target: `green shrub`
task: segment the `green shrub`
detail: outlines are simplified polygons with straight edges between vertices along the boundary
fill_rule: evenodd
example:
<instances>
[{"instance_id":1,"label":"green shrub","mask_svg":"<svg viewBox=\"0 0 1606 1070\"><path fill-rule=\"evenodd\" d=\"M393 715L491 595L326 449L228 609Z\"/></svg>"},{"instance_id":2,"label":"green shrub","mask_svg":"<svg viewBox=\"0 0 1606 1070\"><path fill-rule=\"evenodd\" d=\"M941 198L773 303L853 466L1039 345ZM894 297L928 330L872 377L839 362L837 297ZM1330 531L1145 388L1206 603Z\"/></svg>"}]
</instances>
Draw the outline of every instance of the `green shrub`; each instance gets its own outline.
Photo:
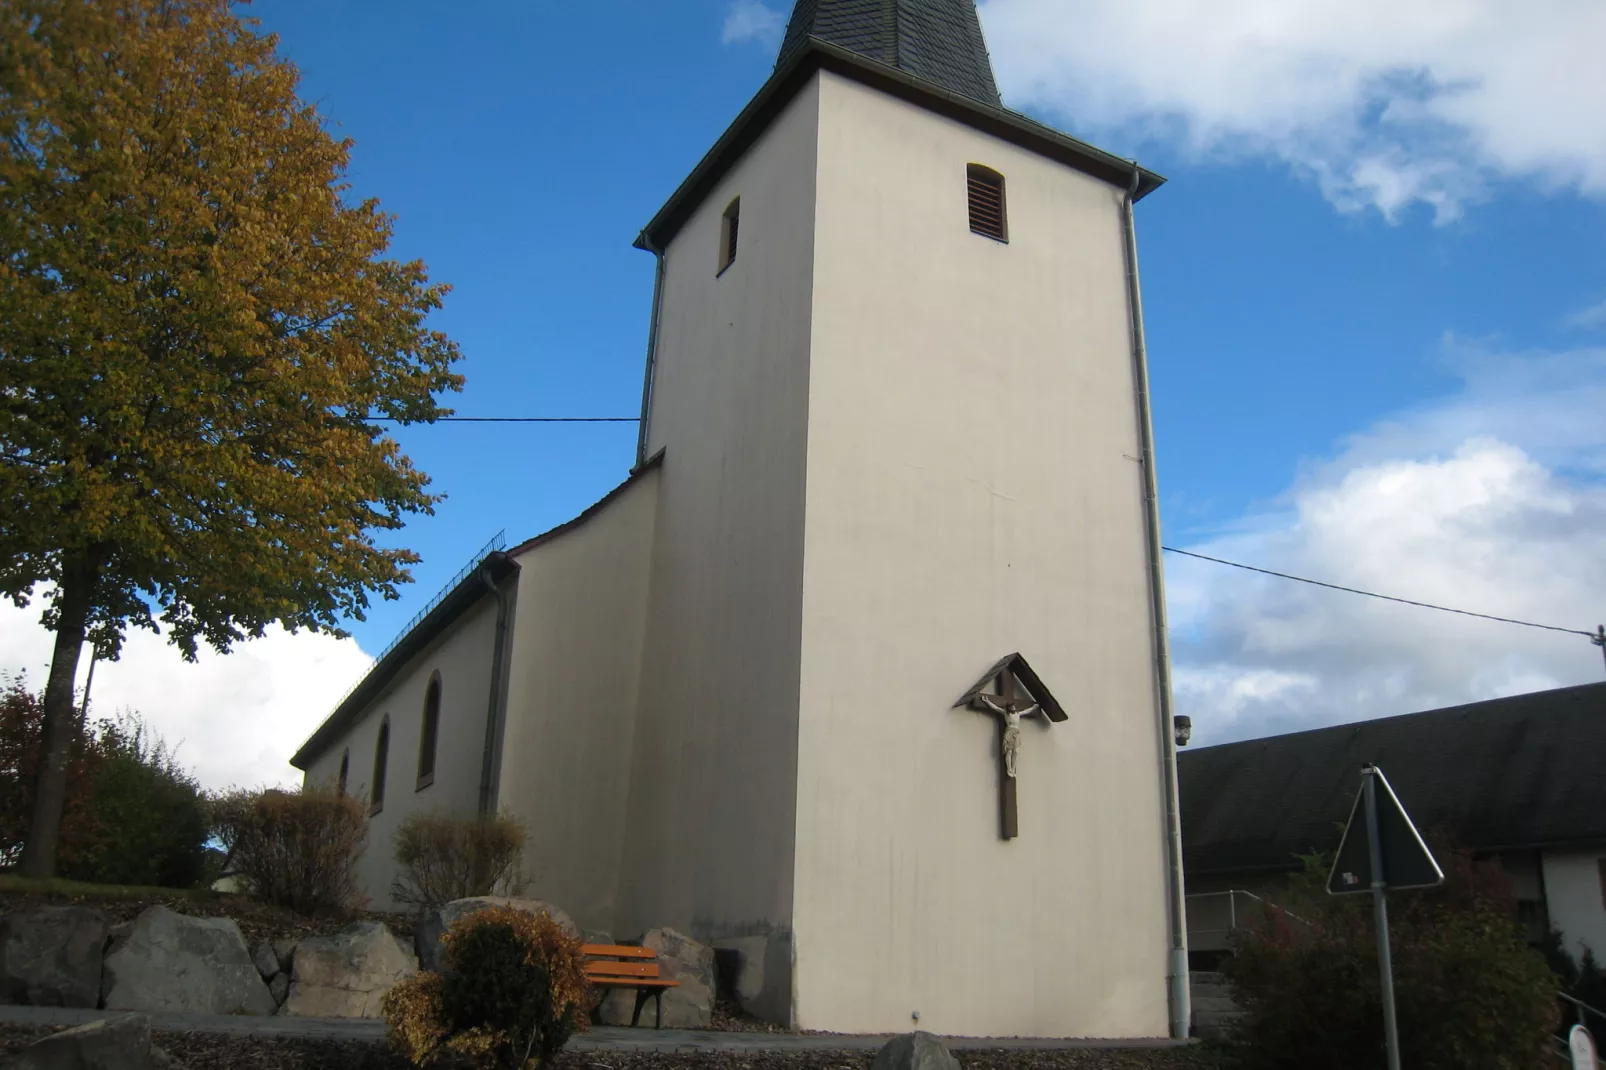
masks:
<instances>
[{"instance_id":1,"label":"green shrub","mask_svg":"<svg viewBox=\"0 0 1606 1070\"><path fill-rule=\"evenodd\" d=\"M424 972L393 987L383 1003L393 1045L414 1064L422 1067L451 1056L482 1070L526 1070L543 1064L560 1051L575 1031L588 1026L589 993L581 941L568 935L546 914L534 914L507 907L493 907L460 918L445 935L445 974Z\"/></svg>"},{"instance_id":2,"label":"green shrub","mask_svg":"<svg viewBox=\"0 0 1606 1070\"><path fill-rule=\"evenodd\" d=\"M400 871L392 887L392 896L397 902L427 909L458 899L495 894L514 896L523 888L519 865L526 836L523 825L509 816L455 816L438 813L416 813L404 819L395 836L395 857Z\"/></svg>"},{"instance_id":3,"label":"green shrub","mask_svg":"<svg viewBox=\"0 0 1606 1070\"><path fill-rule=\"evenodd\" d=\"M99 721L93 745L98 753L92 788L93 805L102 833L98 843L72 860L58 863L59 874L65 878L100 883L190 888L202 883L208 872L206 844L210 836L207 798L194 777L178 764L175 753L134 713L124 713L114 720Z\"/></svg>"},{"instance_id":4,"label":"green shrub","mask_svg":"<svg viewBox=\"0 0 1606 1070\"><path fill-rule=\"evenodd\" d=\"M1550 1034L1557 1022L1556 979L1539 952L1528 946L1518 924L1509 882L1496 863L1478 863L1462 852L1442 852L1448 880L1440 890L1390 893L1391 943L1403 1064L1421 1070L1536 1070L1547 1065ZM1327 896L1327 859L1312 857L1285 899L1289 913L1275 907L1250 922L1226 971L1245 1017L1239 1032L1245 1065L1252 1067L1305 1067L1314 1070L1371 1070L1385 1066L1379 972L1369 895Z\"/></svg>"},{"instance_id":5,"label":"green shrub","mask_svg":"<svg viewBox=\"0 0 1606 1070\"><path fill-rule=\"evenodd\" d=\"M297 791L270 790L235 792L213 801L214 830L226 853L223 872L239 876L254 896L306 915L344 916L359 908L362 902L355 867L367 835L367 813L359 801L335 789L310 788Z\"/></svg>"}]
</instances>

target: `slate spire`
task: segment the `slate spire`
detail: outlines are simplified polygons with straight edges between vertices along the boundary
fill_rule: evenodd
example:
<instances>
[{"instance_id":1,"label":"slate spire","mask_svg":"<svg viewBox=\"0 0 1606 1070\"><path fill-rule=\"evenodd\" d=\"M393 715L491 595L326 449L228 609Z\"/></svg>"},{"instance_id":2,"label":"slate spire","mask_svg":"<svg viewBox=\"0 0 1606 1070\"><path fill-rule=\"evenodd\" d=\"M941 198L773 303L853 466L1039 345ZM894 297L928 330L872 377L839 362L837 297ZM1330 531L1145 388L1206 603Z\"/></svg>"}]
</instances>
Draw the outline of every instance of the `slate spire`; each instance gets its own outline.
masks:
<instances>
[{"instance_id":1,"label":"slate spire","mask_svg":"<svg viewBox=\"0 0 1606 1070\"><path fill-rule=\"evenodd\" d=\"M1002 106L974 0L797 0L776 66L784 66L813 37L897 68L934 85L994 107Z\"/></svg>"}]
</instances>

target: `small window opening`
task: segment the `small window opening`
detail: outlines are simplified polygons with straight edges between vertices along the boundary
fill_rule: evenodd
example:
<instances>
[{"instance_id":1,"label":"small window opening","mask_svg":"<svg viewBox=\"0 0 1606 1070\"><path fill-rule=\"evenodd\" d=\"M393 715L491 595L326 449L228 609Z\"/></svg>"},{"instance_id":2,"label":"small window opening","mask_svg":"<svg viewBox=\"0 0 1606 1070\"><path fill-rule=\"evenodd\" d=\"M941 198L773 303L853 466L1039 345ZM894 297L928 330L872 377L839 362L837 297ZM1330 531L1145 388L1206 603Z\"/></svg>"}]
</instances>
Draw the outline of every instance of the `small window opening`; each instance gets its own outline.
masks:
<instances>
[{"instance_id":1,"label":"small window opening","mask_svg":"<svg viewBox=\"0 0 1606 1070\"><path fill-rule=\"evenodd\" d=\"M722 221L720 262L719 273L723 273L735 261L738 249L740 213L740 200L738 196L725 210Z\"/></svg>"},{"instance_id":2,"label":"small window opening","mask_svg":"<svg viewBox=\"0 0 1606 1070\"><path fill-rule=\"evenodd\" d=\"M972 232L1003 242L1008 242L1004 176L980 164L969 164L967 171L970 228Z\"/></svg>"},{"instance_id":3,"label":"small window opening","mask_svg":"<svg viewBox=\"0 0 1606 1070\"><path fill-rule=\"evenodd\" d=\"M441 700L441 679L438 671L432 677L427 688L423 713L417 776L417 791L430 786L434 780Z\"/></svg>"},{"instance_id":4,"label":"small window opening","mask_svg":"<svg viewBox=\"0 0 1606 1070\"><path fill-rule=\"evenodd\" d=\"M346 794L349 778L350 756L349 747L342 754L339 767L337 784L338 792L342 795Z\"/></svg>"},{"instance_id":5,"label":"small window opening","mask_svg":"<svg viewBox=\"0 0 1606 1070\"><path fill-rule=\"evenodd\" d=\"M388 761L388 752L390 737L390 727L388 715L382 719L376 743L370 801L370 814L377 814L383 807Z\"/></svg>"}]
</instances>

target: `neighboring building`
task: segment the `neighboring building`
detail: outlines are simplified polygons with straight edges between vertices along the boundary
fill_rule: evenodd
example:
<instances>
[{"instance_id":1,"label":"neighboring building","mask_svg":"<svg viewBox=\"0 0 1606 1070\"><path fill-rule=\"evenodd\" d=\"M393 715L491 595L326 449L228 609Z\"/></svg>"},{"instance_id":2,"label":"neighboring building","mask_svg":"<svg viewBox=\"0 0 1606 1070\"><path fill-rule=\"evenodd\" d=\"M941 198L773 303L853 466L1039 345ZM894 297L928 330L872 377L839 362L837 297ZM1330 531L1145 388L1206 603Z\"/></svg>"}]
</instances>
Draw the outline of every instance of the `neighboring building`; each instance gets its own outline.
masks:
<instances>
[{"instance_id":1,"label":"neighboring building","mask_svg":"<svg viewBox=\"0 0 1606 1070\"><path fill-rule=\"evenodd\" d=\"M864 1033L924 1028L971 1035L1151 1037L1187 1029L1172 742L1155 607L1161 595L1135 261L1128 256L1130 205L1163 181L1148 171L1002 108L972 0L799 0L773 76L643 232L637 245L659 257L637 467L624 484L571 524L474 564L294 756L310 782L341 782L376 805L363 885L381 905L395 871L387 848L400 820L421 809L510 812L528 823L531 892L562 905L581 925L628 937L665 924L742 953L765 1015L804 1028ZM1009 710L1011 679L1026 691Z\"/></svg>"},{"instance_id":2,"label":"neighboring building","mask_svg":"<svg viewBox=\"0 0 1606 1070\"><path fill-rule=\"evenodd\" d=\"M1232 909L1243 910L1248 901L1224 893L1240 889L1274 902L1298 856L1336 850L1366 763L1379 765L1423 836L1486 856L1497 856L1512 879L1523 918L1536 941L1554 927L1575 959L1587 946L1606 959L1606 682L1186 751L1179 762L1191 949L1196 958L1225 949Z\"/></svg>"}]
</instances>

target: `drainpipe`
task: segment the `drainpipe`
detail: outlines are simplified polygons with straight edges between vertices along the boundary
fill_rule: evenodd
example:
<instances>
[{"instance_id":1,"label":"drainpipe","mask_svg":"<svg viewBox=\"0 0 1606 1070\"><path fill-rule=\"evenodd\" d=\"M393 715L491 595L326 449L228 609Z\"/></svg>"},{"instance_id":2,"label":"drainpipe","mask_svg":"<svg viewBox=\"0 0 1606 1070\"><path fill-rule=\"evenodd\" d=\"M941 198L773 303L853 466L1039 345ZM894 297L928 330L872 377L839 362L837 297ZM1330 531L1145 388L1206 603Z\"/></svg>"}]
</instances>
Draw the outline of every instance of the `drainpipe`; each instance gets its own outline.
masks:
<instances>
[{"instance_id":1,"label":"drainpipe","mask_svg":"<svg viewBox=\"0 0 1606 1070\"><path fill-rule=\"evenodd\" d=\"M652 397L655 380L658 341L665 277L665 256L663 251L655 247L644 230L635 245L653 253L656 259L655 279L641 410L641 414L638 426L638 441L636 463L638 467L646 462Z\"/></svg>"},{"instance_id":2,"label":"drainpipe","mask_svg":"<svg viewBox=\"0 0 1606 1070\"><path fill-rule=\"evenodd\" d=\"M488 591L496 597L498 603L490 681L478 805L478 811L481 816L488 816L491 812L494 765L502 686L502 670L504 662L509 610L508 596L495 581L489 559L480 569L480 576Z\"/></svg>"},{"instance_id":3,"label":"drainpipe","mask_svg":"<svg viewBox=\"0 0 1606 1070\"><path fill-rule=\"evenodd\" d=\"M1142 175L1135 167L1122 203L1128 293L1141 446L1148 559L1150 578L1161 769L1166 830L1165 848L1168 867L1167 896L1169 939L1169 999L1171 1036L1177 1040L1189 1037L1190 1007L1183 869L1177 773L1177 754L1172 711L1172 687L1156 471L1145 336L1133 205Z\"/></svg>"}]
</instances>

